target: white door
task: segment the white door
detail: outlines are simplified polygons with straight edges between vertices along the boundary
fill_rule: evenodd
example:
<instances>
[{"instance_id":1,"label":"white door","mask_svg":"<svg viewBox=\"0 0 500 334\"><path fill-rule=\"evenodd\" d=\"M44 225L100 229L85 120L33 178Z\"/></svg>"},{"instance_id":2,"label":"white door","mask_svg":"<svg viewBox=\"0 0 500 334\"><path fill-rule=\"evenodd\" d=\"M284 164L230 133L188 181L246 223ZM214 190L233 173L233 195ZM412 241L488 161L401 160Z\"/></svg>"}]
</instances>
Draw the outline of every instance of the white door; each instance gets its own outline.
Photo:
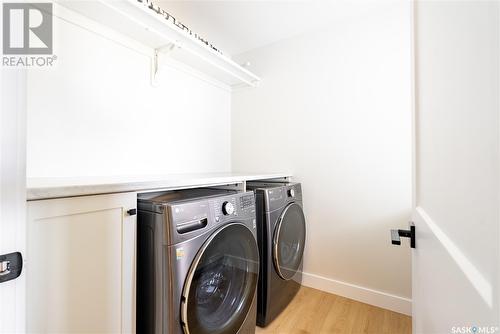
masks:
<instances>
[{"instance_id":1,"label":"white door","mask_svg":"<svg viewBox=\"0 0 500 334\"><path fill-rule=\"evenodd\" d=\"M27 204L27 264L27 298L26 325L28 333L135 333L135 311L136 215L127 213L131 209L136 209L138 195L134 192L31 201Z\"/></svg>"},{"instance_id":2,"label":"white door","mask_svg":"<svg viewBox=\"0 0 500 334\"><path fill-rule=\"evenodd\" d=\"M416 3L414 10L415 78L415 207L413 220L416 226L416 247L413 252L413 333L498 333L499 319L499 172L499 87L500 36L499 1L423 1Z\"/></svg>"},{"instance_id":3,"label":"white door","mask_svg":"<svg viewBox=\"0 0 500 334\"><path fill-rule=\"evenodd\" d=\"M25 118L26 112L25 105L26 99L25 72L20 70L2 70L0 72L1 81L0 138L0 255L15 252L20 252L24 255L26 239L25 230L26 195L25 186L26 179L25 158ZM25 332L25 275L21 274L19 278L0 284L0 333Z\"/></svg>"}]
</instances>

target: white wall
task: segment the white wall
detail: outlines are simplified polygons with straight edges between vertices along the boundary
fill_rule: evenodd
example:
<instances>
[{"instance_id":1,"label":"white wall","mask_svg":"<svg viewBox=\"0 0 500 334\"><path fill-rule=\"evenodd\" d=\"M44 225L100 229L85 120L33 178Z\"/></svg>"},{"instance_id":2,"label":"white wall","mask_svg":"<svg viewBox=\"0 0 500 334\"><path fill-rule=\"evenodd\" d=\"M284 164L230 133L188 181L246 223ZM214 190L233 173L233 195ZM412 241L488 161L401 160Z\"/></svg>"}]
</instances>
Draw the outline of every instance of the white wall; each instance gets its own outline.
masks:
<instances>
[{"instance_id":1,"label":"white wall","mask_svg":"<svg viewBox=\"0 0 500 334\"><path fill-rule=\"evenodd\" d=\"M294 179L303 183L304 203L308 225L308 233L304 267L306 284L409 314L411 290L410 250L407 244L397 247L390 245L390 228L405 228L410 217L411 207L411 137L410 18L409 3L383 4L375 11L332 24L327 29L285 40L238 56L239 61L249 60L253 64L251 69L264 79L258 89L236 91L233 95L232 108L232 155L233 169L256 171L289 170L294 173Z\"/></svg>"},{"instance_id":2,"label":"white wall","mask_svg":"<svg viewBox=\"0 0 500 334\"><path fill-rule=\"evenodd\" d=\"M136 50L153 52L76 15L57 5L55 14L64 18L55 18L55 53L58 57L57 65L54 69L30 70L28 77L27 154L27 176L63 176L153 174L230 171L230 92L226 90L176 70L168 69L163 73L166 79L158 88L150 85L150 58ZM67 19L80 25L68 23Z\"/></svg>"},{"instance_id":3,"label":"white wall","mask_svg":"<svg viewBox=\"0 0 500 334\"><path fill-rule=\"evenodd\" d=\"M499 144L500 72L500 4L496 1L458 1L430 2L422 1L417 4L415 12L416 102L416 206L417 249L414 254L414 333L453 333L453 327L477 327L475 332L485 332L484 326L491 333L499 331L500 317L499 235L500 231L499 198L500 148Z\"/></svg>"}]
</instances>

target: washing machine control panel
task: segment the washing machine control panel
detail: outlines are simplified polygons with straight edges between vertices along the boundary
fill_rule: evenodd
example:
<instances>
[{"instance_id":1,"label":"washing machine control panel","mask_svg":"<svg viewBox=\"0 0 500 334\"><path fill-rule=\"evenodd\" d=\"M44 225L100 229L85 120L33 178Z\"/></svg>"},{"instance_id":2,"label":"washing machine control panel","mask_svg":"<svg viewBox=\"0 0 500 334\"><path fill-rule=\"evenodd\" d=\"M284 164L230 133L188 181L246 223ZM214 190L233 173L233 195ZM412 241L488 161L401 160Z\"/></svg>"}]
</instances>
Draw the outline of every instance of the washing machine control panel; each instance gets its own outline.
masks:
<instances>
[{"instance_id":1,"label":"washing machine control panel","mask_svg":"<svg viewBox=\"0 0 500 334\"><path fill-rule=\"evenodd\" d=\"M245 219L249 214L250 216L255 214L255 198L253 193L242 193L234 196L226 197L214 200L212 203L212 206L216 222L222 221L227 219L232 220L236 217L240 219Z\"/></svg>"},{"instance_id":2,"label":"washing machine control panel","mask_svg":"<svg viewBox=\"0 0 500 334\"><path fill-rule=\"evenodd\" d=\"M234 205L230 202L226 201L222 204L222 213L225 215L232 215L235 211Z\"/></svg>"},{"instance_id":3,"label":"washing machine control panel","mask_svg":"<svg viewBox=\"0 0 500 334\"><path fill-rule=\"evenodd\" d=\"M218 198L214 200L213 199L212 205L215 215L216 222L217 221L223 217L238 215L238 211L236 199L235 197L226 197L222 198Z\"/></svg>"},{"instance_id":4,"label":"washing machine control panel","mask_svg":"<svg viewBox=\"0 0 500 334\"><path fill-rule=\"evenodd\" d=\"M255 198L253 194L248 194L250 195L242 195L239 199L241 209L244 210L254 208L255 204Z\"/></svg>"}]
</instances>

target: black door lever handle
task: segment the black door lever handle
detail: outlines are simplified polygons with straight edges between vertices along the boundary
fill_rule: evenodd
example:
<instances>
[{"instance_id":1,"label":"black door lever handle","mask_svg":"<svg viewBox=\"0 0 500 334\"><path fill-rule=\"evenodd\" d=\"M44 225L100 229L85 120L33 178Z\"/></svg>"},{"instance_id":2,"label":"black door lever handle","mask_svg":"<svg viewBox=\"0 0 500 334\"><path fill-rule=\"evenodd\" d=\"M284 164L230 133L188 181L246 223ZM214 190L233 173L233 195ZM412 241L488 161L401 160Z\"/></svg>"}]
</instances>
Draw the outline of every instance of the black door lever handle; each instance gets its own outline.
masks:
<instances>
[{"instance_id":1,"label":"black door lever handle","mask_svg":"<svg viewBox=\"0 0 500 334\"><path fill-rule=\"evenodd\" d=\"M415 248L416 243L415 242L415 226L413 222L410 222L410 230L404 230L400 229L396 230L391 230L391 241L393 245L401 245L401 241L400 237L403 237L410 238L410 244L411 248Z\"/></svg>"},{"instance_id":2,"label":"black door lever handle","mask_svg":"<svg viewBox=\"0 0 500 334\"><path fill-rule=\"evenodd\" d=\"M20 252L11 253L0 255L0 283L15 279L21 275L23 264L23 260L22 256Z\"/></svg>"}]
</instances>

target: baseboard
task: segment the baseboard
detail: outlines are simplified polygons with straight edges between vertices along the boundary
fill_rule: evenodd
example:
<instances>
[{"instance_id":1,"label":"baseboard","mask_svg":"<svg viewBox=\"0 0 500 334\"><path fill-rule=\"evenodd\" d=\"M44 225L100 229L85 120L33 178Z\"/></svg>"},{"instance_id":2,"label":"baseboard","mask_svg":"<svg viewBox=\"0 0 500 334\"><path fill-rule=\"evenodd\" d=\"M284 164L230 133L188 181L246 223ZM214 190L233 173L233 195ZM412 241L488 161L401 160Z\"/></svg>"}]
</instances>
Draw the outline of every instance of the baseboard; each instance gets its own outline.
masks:
<instances>
[{"instance_id":1,"label":"baseboard","mask_svg":"<svg viewBox=\"0 0 500 334\"><path fill-rule=\"evenodd\" d=\"M411 315L411 308L412 303L411 299L406 298L363 287L348 283L324 277L314 274L304 272L302 284L306 286L331 293L372 305L407 315Z\"/></svg>"}]
</instances>

